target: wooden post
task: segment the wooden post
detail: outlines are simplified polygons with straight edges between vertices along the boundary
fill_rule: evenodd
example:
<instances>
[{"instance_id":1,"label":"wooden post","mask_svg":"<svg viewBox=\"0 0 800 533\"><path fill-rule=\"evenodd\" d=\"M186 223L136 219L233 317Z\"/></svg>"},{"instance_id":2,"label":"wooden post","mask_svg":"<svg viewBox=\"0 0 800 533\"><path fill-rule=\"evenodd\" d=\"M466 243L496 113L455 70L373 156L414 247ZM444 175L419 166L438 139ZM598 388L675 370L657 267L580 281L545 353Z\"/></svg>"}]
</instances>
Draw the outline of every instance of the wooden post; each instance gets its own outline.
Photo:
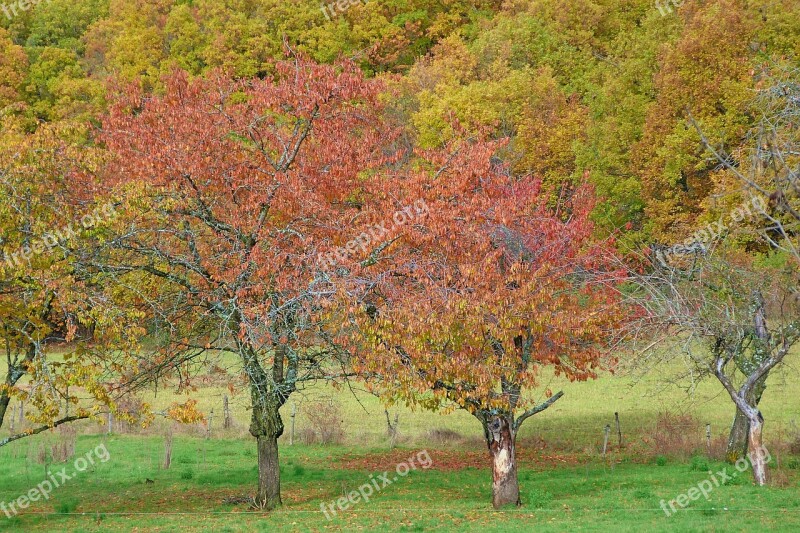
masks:
<instances>
[{"instance_id":1,"label":"wooden post","mask_svg":"<svg viewBox=\"0 0 800 533\"><path fill-rule=\"evenodd\" d=\"M295 422L297 411L296 404L293 400L292 404L291 415L290 413L291 419L290 440L289 444L293 446L295 434Z\"/></svg>"},{"instance_id":2,"label":"wooden post","mask_svg":"<svg viewBox=\"0 0 800 533\"><path fill-rule=\"evenodd\" d=\"M19 411L19 416L18 418L20 429L22 429L24 425L24 400L20 398Z\"/></svg>"},{"instance_id":3,"label":"wooden post","mask_svg":"<svg viewBox=\"0 0 800 533\"><path fill-rule=\"evenodd\" d=\"M172 451L172 444L173 440L172 429L173 428L169 427L165 436L164 449L164 454L163 469L169 469L171 465Z\"/></svg>"},{"instance_id":4,"label":"wooden post","mask_svg":"<svg viewBox=\"0 0 800 533\"><path fill-rule=\"evenodd\" d=\"M109 410L107 414L107 434L110 435L113 433L113 415L111 411Z\"/></svg>"},{"instance_id":5,"label":"wooden post","mask_svg":"<svg viewBox=\"0 0 800 533\"><path fill-rule=\"evenodd\" d=\"M224 418L223 423L223 429L230 429L232 426L231 416L230 413L228 396L224 394L223 399L223 414Z\"/></svg>"},{"instance_id":6,"label":"wooden post","mask_svg":"<svg viewBox=\"0 0 800 533\"><path fill-rule=\"evenodd\" d=\"M210 439L211 438L212 430L212 426L214 413L213 408L212 408L210 412L209 418L207 426L206 439Z\"/></svg>"},{"instance_id":7,"label":"wooden post","mask_svg":"<svg viewBox=\"0 0 800 533\"><path fill-rule=\"evenodd\" d=\"M609 438L611 428L610 424L607 424L604 429L604 433L603 454L603 458L607 457L606 456L607 450L607 446Z\"/></svg>"},{"instance_id":8,"label":"wooden post","mask_svg":"<svg viewBox=\"0 0 800 533\"><path fill-rule=\"evenodd\" d=\"M390 446L392 449L395 447L397 438L397 433L399 422L399 410L396 414L394 420L392 424L388 410L389 409L385 409L385 412L387 424L387 431L390 438Z\"/></svg>"},{"instance_id":9,"label":"wooden post","mask_svg":"<svg viewBox=\"0 0 800 533\"><path fill-rule=\"evenodd\" d=\"M10 411L10 421L9 419L10 429L10 430L13 435L15 422L15 417L16 413L14 408L13 407Z\"/></svg>"},{"instance_id":10,"label":"wooden post","mask_svg":"<svg viewBox=\"0 0 800 533\"><path fill-rule=\"evenodd\" d=\"M616 430L617 428L618 438L618 448L621 449L622 447L622 437L620 421L618 412L615 412Z\"/></svg>"},{"instance_id":11,"label":"wooden post","mask_svg":"<svg viewBox=\"0 0 800 533\"><path fill-rule=\"evenodd\" d=\"M706 433L707 449L710 454L711 448L711 427L710 423L706 423Z\"/></svg>"}]
</instances>

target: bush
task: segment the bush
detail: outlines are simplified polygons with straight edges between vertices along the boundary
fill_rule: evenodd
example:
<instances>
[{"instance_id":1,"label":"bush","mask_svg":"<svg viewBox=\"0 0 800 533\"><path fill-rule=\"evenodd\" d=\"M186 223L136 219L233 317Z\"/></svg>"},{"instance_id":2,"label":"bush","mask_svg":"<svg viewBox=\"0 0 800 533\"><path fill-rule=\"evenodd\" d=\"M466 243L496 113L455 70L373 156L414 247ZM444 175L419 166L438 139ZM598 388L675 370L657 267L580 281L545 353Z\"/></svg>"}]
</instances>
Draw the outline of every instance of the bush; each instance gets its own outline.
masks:
<instances>
[{"instance_id":1,"label":"bush","mask_svg":"<svg viewBox=\"0 0 800 533\"><path fill-rule=\"evenodd\" d=\"M658 415L655 427L650 439L654 454L684 458L688 458L704 448L702 440L699 435L704 432L702 425L691 415L679 415L663 412Z\"/></svg>"},{"instance_id":2,"label":"bush","mask_svg":"<svg viewBox=\"0 0 800 533\"><path fill-rule=\"evenodd\" d=\"M449 429L444 429L438 428L436 429L428 430L426 437L429 442L436 445L458 444L465 440L463 436L457 432Z\"/></svg>"},{"instance_id":3,"label":"bush","mask_svg":"<svg viewBox=\"0 0 800 533\"><path fill-rule=\"evenodd\" d=\"M693 471L707 472L711 467L709 460L705 457L696 455L692 457L690 466L690 470Z\"/></svg>"},{"instance_id":4,"label":"bush","mask_svg":"<svg viewBox=\"0 0 800 533\"><path fill-rule=\"evenodd\" d=\"M305 444L311 444L318 443L326 445L331 444L341 444L344 440L345 433L343 427L343 423L341 410L338 404L332 399L325 399L308 404L306 411L306 417L309 423L309 428L304 428L301 432L301 438Z\"/></svg>"}]
</instances>

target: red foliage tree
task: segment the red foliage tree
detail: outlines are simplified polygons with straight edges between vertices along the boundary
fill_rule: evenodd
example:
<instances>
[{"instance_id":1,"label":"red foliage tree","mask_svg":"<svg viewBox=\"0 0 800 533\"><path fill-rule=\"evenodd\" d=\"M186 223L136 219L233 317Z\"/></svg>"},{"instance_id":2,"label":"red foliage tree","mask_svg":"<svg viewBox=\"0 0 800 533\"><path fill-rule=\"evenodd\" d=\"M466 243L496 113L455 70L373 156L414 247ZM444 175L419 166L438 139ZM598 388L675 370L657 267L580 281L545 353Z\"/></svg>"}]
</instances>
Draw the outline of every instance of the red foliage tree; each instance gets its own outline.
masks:
<instances>
[{"instance_id":1,"label":"red foliage tree","mask_svg":"<svg viewBox=\"0 0 800 533\"><path fill-rule=\"evenodd\" d=\"M520 503L514 440L523 421L548 407L562 396L561 392L536 405L528 389L537 386L544 367L575 381L593 378L602 366L604 350L625 318L616 286L623 273L616 271L612 242L595 241L589 215L594 204L592 189L584 184L558 196L544 191L536 179L513 177L495 157L496 143L462 141L445 149L419 154L407 174L388 181L395 185L391 198L395 205L424 205L409 224L395 226L386 237L388 245L380 257L362 263L361 290L349 289L360 300L357 339L362 357L357 357L358 369L386 397L429 408L454 407L466 409L480 421L493 461L493 502L496 507ZM380 275L366 275L376 267Z\"/></svg>"},{"instance_id":2,"label":"red foliage tree","mask_svg":"<svg viewBox=\"0 0 800 533\"><path fill-rule=\"evenodd\" d=\"M367 80L351 62L326 67L298 58L276 65L275 75L263 80L235 81L219 75L193 80L180 71L168 78L164 95L147 95L129 87L115 97L100 137L113 155L102 176L128 199L119 209L128 223L108 246L103 271L121 278L121 287L135 287L133 300L152 313L166 343L152 362L153 369L173 368L188 361L232 354L248 379L252 404L251 433L258 442L259 484L256 503L269 509L281 504L277 441L284 429L279 409L304 381L336 378L340 351L326 344L328 325L318 303L328 292L327 276L317 257L329 251L341 229L350 226L359 209L358 194L364 175L389 160L381 148L391 138L378 122L380 82Z\"/></svg>"}]
</instances>

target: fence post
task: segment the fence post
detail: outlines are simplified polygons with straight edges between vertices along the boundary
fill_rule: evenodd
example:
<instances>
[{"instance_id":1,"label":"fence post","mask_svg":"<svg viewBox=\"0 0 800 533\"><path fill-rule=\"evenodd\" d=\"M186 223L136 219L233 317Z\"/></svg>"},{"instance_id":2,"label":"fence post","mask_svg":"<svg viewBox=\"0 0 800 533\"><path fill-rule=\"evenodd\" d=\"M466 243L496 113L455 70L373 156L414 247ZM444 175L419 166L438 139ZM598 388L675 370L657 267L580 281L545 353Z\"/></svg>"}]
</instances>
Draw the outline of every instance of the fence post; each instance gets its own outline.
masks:
<instances>
[{"instance_id":1,"label":"fence post","mask_svg":"<svg viewBox=\"0 0 800 533\"><path fill-rule=\"evenodd\" d=\"M710 454L711 448L711 427L710 423L706 423L706 433L707 449Z\"/></svg>"},{"instance_id":2,"label":"fence post","mask_svg":"<svg viewBox=\"0 0 800 533\"><path fill-rule=\"evenodd\" d=\"M206 437L207 440L211 438L212 431L212 427L214 412L213 407L210 412L207 428Z\"/></svg>"},{"instance_id":3,"label":"fence post","mask_svg":"<svg viewBox=\"0 0 800 533\"><path fill-rule=\"evenodd\" d=\"M113 416L111 411L109 409L107 416L107 434L110 435L113 433Z\"/></svg>"},{"instance_id":4,"label":"fence post","mask_svg":"<svg viewBox=\"0 0 800 533\"><path fill-rule=\"evenodd\" d=\"M293 446L295 434L295 422L297 411L296 404L293 400L292 404L291 415L290 413L291 419L290 440L289 444Z\"/></svg>"},{"instance_id":5,"label":"fence post","mask_svg":"<svg viewBox=\"0 0 800 533\"><path fill-rule=\"evenodd\" d=\"M224 415L223 428L226 429L231 429L232 424L229 406L228 396L224 394L223 399L223 417Z\"/></svg>"},{"instance_id":6,"label":"fence post","mask_svg":"<svg viewBox=\"0 0 800 533\"><path fill-rule=\"evenodd\" d=\"M607 446L611 429L610 424L607 424L604 429L604 434L603 453L603 457L605 460L607 450Z\"/></svg>"},{"instance_id":7,"label":"fence post","mask_svg":"<svg viewBox=\"0 0 800 533\"><path fill-rule=\"evenodd\" d=\"M622 437L620 421L619 414L618 412L615 412L616 430L617 428L618 438L618 448L621 449L622 447Z\"/></svg>"}]
</instances>

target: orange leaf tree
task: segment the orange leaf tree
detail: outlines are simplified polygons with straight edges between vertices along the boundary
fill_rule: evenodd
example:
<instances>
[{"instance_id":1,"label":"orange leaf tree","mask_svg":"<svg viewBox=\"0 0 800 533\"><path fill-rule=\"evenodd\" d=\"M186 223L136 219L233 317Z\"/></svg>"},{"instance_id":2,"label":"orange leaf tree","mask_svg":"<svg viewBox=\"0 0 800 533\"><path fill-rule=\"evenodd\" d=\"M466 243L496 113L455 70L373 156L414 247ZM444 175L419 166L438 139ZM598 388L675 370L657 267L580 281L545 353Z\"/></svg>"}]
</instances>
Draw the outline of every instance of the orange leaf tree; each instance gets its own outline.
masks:
<instances>
[{"instance_id":1,"label":"orange leaf tree","mask_svg":"<svg viewBox=\"0 0 800 533\"><path fill-rule=\"evenodd\" d=\"M377 119L379 82L366 80L352 62L323 67L298 57L276 65L274 75L261 80L232 80L219 74L195 80L178 71L165 81L165 94L151 97L131 88L116 97L100 135L112 155L103 180L126 192L127 203L119 208L127 224L107 248L103 270L127 287L136 287L139 305L150 311L164 345L154 357L153 370L184 368L201 358L226 357L224 366L230 366L231 356L247 379L252 404L250 432L257 440L259 468L258 506L273 508L281 503L277 440L285 430L279 409L296 390L309 380L330 379L344 375L340 351L325 341L331 336L319 303L332 289L317 258L331 250L331 238L358 210L358 190L364 177L389 159L381 148L389 139Z\"/></svg>"},{"instance_id":2,"label":"orange leaf tree","mask_svg":"<svg viewBox=\"0 0 800 533\"><path fill-rule=\"evenodd\" d=\"M602 365L603 348L612 340L625 315L620 308L611 242L595 242L589 215L594 203L592 190L583 184L559 195L545 192L536 179L514 177L494 156L496 143L461 141L443 149L418 154L408 174L386 182L403 186L392 194L395 203L425 202L427 214L400 229L382 256L366 263L360 291L351 287L348 294L360 300L356 340L359 345L358 370L389 399L430 408L463 407L480 421L493 461L493 502L496 507L520 503L514 439L523 421L559 400L561 391L538 405L526 390L536 386L545 366L573 381L594 378ZM369 277L367 273L376 267L381 274Z\"/></svg>"}]
</instances>

